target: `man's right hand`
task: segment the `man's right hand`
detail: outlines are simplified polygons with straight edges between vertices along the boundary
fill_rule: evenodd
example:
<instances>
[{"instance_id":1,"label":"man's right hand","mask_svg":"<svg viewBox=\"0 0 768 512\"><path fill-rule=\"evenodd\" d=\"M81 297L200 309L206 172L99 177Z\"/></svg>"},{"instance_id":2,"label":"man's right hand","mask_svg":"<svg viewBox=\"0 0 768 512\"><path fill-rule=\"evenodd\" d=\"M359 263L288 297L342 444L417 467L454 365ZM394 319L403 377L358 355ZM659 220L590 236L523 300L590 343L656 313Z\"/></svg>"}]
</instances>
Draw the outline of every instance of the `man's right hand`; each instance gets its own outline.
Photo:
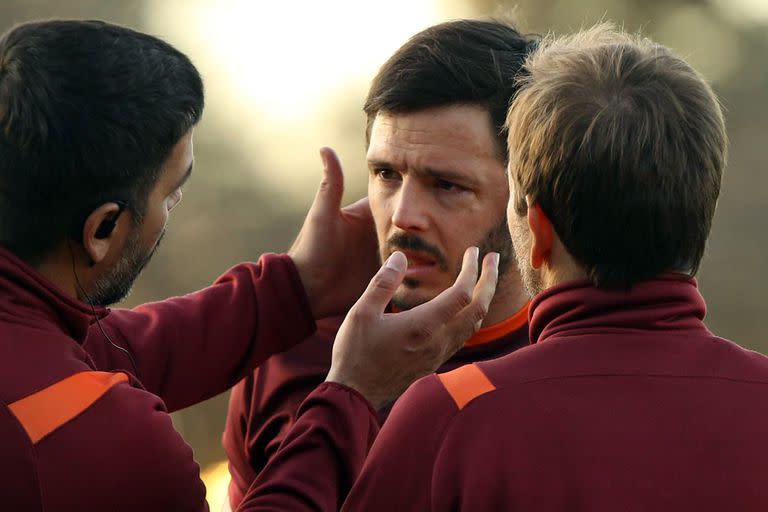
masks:
<instances>
[{"instance_id":1,"label":"man's right hand","mask_svg":"<svg viewBox=\"0 0 768 512\"><path fill-rule=\"evenodd\" d=\"M333 349L332 365L326 381L339 383L357 390L377 409L396 399L414 381L434 371L457 351L479 328L487 312L495 291L498 275L498 253L490 253L484 258L481 277L477 280L478 262L478 249L472 246L465 253L460 274L452 286L430 301L407 311L393 314L385 313L385 309L404 276L407 265L406 257L400 252L393 253L371 282L345 319L337 334Z\"/></svg>"},{"instance_id":2,"label":"man's right hand","mask_svg":"<svg viewBox=\"0 0 768 512\"><path fill-rule=\"evenodd\" d=\"M341 204L344 188L342 167L334 151L323 147L320 151L324 166L324 176L301 230L288 253L296 265L311 306L315 319L346 313L350 306L357 300L379 265L378 248L374 224L367 197L342 209Z\"/></svg>"}]
</instances>

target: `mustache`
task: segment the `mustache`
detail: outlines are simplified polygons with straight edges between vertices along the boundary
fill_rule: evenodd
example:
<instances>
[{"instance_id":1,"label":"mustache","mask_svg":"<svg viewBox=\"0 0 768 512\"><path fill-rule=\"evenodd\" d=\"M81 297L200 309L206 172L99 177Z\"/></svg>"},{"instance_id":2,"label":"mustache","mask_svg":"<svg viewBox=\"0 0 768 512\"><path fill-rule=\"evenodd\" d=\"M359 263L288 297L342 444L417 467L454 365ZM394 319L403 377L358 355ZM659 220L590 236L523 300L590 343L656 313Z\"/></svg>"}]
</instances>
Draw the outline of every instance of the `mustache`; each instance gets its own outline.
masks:
<instances>
[{"instance_id":1,"label":"mustache","mask_svg":"<svg viewBox=\"0 0 768 512\"><path fill-rule=\"evenodd\" d=\"M428 254L435 259L441 271L448 271L448 265L447 259L437 247L428 243L418 236L404 233L400 233L394 235L387 240L386 245L386 251L390 254L396 250L405 250L421 252Z\"/></svg>"}]
</instances>

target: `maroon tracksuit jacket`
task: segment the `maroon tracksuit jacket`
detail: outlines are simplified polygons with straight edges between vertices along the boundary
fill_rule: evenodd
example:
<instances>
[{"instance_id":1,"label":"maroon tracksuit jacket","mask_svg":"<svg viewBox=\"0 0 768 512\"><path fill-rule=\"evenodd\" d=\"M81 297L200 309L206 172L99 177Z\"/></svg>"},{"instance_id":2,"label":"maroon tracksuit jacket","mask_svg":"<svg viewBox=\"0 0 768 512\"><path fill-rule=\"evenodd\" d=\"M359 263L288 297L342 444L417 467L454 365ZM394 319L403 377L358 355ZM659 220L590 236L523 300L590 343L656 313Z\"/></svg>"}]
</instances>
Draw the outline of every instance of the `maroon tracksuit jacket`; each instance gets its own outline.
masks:
<instances>
[{"instance_id":1,"label":"maroon tracksuit jacket","mask_svg":"<svg viewBox=\"0 0 768 512\"><path fill-rule=\"evenodd\" d=\"M323 382L330 368L333 341L343 317L318 320L318 330L304 342L285 352L271 357L232 390L223 442L229 461L231 480L229 491L231 508L235 509L256 477L276 451L295 421L299 407L312 390ZM468 363L497 358L529 344L526 306L504 322L480 330L464 347L439 369L438 373L446 372ZM379 420L383 422L389 413L389 408L378 412Z\"/></svg>"},{"instance_id":2,"label":"maroon tracksuit jacket","mask_svg":"<svg viewBox=\"0 0 768 512\"><path fill-rule=\"evenodd\" d=\"M239 510L335 510L341 497L338 491L363 468L342 509L354 511L428 510L645 511L649 510L768 511L768 358L711 334L704 325L705 305L694 280L675 275L637 284L629 293L594 289L586 282L570 282L537 295L530 307L530 331L536 344L496 360L468 365L447 374L430 376L414 384L398 402L377 438L376 417L359 394L336 384L322 384L303 404L296 424L249 492Z\"/></svg>"},{"instance_id":3,"label":"maroon tracksuit jacket","mask_svg":"<svg viewBox=\"0 0 768 512\"><path fill-rule=\"evenodd\" d=\"M168 412L196 403L227 389L268 357L305 339L316 328L295 267L287 256L263 256L258 264L242 264L232 269L206 290L129 310L95 309L103 327L115 343L128 348L136 359L137 375L125 353L111 346L93 323L92 308L71 298L7 250L0 249L0 509L12 511L135 510L206 511L205 491L190 448L173 428ZM291 322L273 321L286 316Z\"/></svg>"}]
</instances>

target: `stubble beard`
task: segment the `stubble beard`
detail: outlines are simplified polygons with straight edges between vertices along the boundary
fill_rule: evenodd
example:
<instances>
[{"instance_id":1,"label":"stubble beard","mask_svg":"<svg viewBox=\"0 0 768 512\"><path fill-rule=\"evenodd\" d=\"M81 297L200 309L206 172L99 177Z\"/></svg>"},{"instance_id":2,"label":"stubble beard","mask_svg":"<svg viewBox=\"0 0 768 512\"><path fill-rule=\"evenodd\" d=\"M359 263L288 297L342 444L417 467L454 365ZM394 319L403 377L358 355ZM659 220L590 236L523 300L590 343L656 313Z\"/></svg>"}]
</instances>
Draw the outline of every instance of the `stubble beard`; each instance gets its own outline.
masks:
<instances>
[{"instance_id":1,"label":"stubble beard","mask_svg":"<svg viewBox=\"0 0 768 512\"><path fill-rule=\"evenodd\" d=\"M486 254L493 252L499 253L499 283L505 277L515 259L515 254L508 224L505 215L500 223L489 231L480 241L475 244L479 249L479 256L478 265L481 265L482 261ZM425 297L407 297L409 290L415 290L422 284L416 279L405 279L392 298L391 303L395 309L402 311L408 310L431 300L435 296ZM436 248L430 247L429 253L435 255L434 250L439 254L438 263L447 261L446 257ZM454 267L452 275L454 282L461 270L461 258ZM393 244L392 239L386 243L390 254L393 249L402 248L397 244ZM440 267L442 271L448 271L448 265L444 262L444 268ZM420 246L412 248L420 249Z\"/></svg>"},{"instance_id":2,"label":"stubble beard","mask_svg":"<svg viewBox=\"0 0 768 512\"><path fill-rule=\"evenodd\" d=\"M114 266L96 279L93 284L89 296L92 303L97 306L105 307L121 301L129 295L135 281L157 250L165 234L165 230L162 231L157 241L148 253L142 250L140 242L141 231L139 226L135 226L126 243L126 248L121 257Z\"/></svg>"},{"instance_id":3,"label":"stubble beard","mask_svg":"<svg viewBox=\"0 0 768 512\"><path fill-rule=\"evenodd\" d=\"M543 285L541 279L540 273L530 265L530 257L532 244L530 231L527 228L525 217L518 217L509 226L513 246L518 268L520 273L523 285L529 296L533 297L543 290Z\"/></svg>"}]
</instances>

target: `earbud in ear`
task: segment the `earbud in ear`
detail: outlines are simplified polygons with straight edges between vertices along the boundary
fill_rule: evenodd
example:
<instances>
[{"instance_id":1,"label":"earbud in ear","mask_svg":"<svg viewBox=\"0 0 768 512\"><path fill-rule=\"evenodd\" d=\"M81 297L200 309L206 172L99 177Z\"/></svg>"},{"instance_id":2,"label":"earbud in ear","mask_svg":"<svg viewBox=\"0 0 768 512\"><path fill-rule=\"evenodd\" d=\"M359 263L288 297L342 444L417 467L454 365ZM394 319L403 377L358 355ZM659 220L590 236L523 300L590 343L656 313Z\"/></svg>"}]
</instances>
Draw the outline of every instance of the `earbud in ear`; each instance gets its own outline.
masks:
<instances>
[{"instance_id":1,"label":"earbud in ear","mask_svg":"<svg viewBox=\"0 0 768 512\"><path fill-rule=\"evenodd\" d=\"M127 208L128 204L127 202L120 200L113 200L118 206L118 210L114 217L110 219L105 219L99 226L94 234L95 239L105 239L111 234L115 227L120 214Z\"/></svg>"},{"instance_id":2,"label":"earbud in ear","mask_svg":"<svg viewBox=\"0 0 768 512\"><path fill-rule=\"evenodd\" d=\"M108 237L114 229L116 225L117 217L112 219L107 219L102 222L97 229L94 235L95 238L100 239L104 239Z\"/></svg>"}]
</instances>

